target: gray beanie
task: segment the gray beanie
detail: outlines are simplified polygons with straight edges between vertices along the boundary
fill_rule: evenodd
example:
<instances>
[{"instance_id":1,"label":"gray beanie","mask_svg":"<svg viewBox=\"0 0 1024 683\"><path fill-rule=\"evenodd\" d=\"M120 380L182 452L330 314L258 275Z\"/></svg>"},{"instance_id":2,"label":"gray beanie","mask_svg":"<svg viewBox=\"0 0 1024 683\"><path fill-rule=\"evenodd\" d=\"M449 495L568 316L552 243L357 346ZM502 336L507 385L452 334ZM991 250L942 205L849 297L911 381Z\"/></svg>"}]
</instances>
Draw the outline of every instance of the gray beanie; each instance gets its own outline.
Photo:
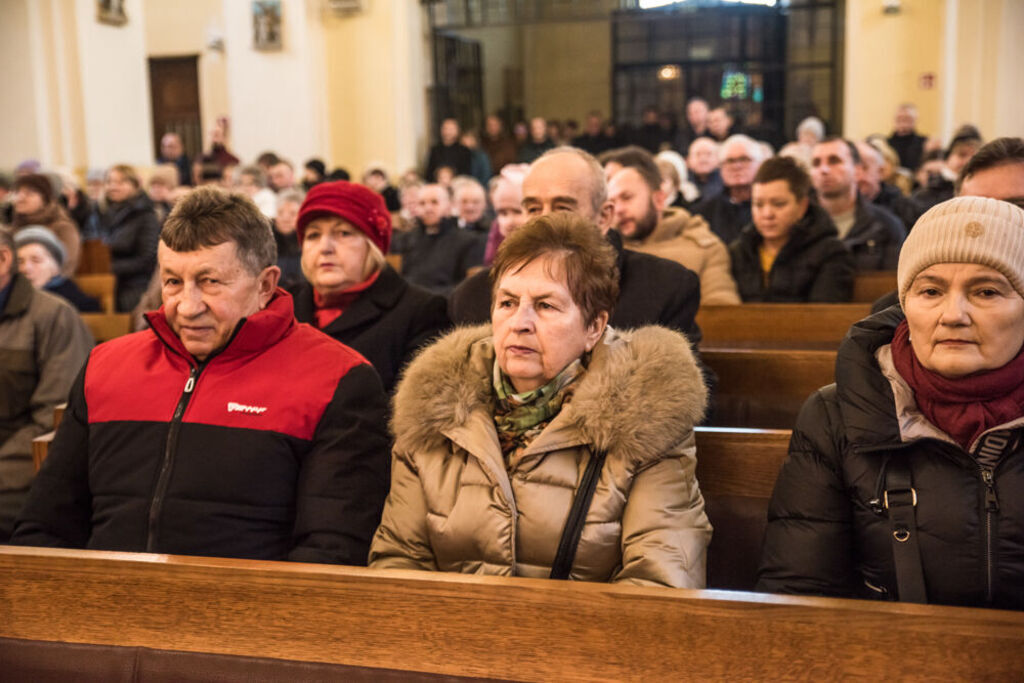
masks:
<instances>
[{"instance_id":1,"label":"gray beanie","mask_svg":"<svg viewBox=\"0 0 1024 683\"><path fill-rule=\"evenodd\" d=\"M904 242L899 257L897 277L900 304L904 307L908 290L919 273L933 265L941 263L973 263L993 268L1005 276L1013 288L1024 298L1024 210L1010 203L994 199L973 196L955 198L934 206L921 216Z\"/></svg>"},{"instance_id":2,"label":"gray beanie","mask_svg":"<svg viewBox=\"0 0 1024 683\"><path fill-rule=\"evenodd\" d=\"M14 236L15 246L19 248L29 244L39 244L48 250L59 266L63 267L66 256L65 247L51 230L43 226L37 225L31 225L20 229Z\"/></svg>"}]
</instances>

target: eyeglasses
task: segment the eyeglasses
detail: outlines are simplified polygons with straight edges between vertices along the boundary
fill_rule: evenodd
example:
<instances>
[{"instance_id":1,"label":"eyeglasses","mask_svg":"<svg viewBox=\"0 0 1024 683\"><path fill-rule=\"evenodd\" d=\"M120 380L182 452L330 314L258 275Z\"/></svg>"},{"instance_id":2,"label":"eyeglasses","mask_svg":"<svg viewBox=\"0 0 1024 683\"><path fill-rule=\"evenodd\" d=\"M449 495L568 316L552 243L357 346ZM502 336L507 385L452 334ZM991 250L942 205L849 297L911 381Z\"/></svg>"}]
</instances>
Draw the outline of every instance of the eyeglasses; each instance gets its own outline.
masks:
<instances>
[{"instance_id":1,"label":"eyeglasses","mask_svg":"<svg viewBox=\"0 0 1024 683\"><path fill-rule=\"evenodd\" d=\"M741 157L737 157L727 158L722 161L722 165L743 165L748 164L752 162L752 158L745 156Z\"/></svg>"}]
</instances>

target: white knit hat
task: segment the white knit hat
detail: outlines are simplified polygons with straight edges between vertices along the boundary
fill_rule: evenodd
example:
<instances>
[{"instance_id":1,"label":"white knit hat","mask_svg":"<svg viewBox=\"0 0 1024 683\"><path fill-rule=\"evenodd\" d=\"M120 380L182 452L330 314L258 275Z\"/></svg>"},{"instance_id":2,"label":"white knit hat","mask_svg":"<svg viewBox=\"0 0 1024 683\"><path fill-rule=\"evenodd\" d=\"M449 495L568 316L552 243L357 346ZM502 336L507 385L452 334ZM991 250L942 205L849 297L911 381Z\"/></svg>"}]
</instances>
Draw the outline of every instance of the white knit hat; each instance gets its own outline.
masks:
<instances>
[{"instance_id":1,"label":"white knit hat","mask_svg":"<svg viewBox=\"0 0 1024 683\"><path fill-rule=\"evenodd\" d=\"M934 206L921 216L904 242L899 258L897 278L900 304L904 307L907 293L916 276L928 267L940 263L971 263L991 267L1004 275L1015 290L1024 298L1024 210L1010 203L994 199L973 196L955 198Z\"/></svg>"}]
</instances>

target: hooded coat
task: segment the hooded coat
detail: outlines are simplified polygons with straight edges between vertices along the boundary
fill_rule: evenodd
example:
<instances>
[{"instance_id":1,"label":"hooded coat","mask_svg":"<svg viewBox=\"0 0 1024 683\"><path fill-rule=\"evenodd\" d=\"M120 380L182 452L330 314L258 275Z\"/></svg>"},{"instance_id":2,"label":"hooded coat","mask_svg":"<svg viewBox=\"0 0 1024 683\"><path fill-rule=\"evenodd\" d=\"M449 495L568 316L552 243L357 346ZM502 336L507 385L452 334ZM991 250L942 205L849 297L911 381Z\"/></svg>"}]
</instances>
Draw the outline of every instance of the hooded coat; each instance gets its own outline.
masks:
<instances>
[{"instance_id":1,"label":"hooded coat","mask_svg":"<svg viewBox=\"0 0 1024 683\"><path fill-rule=\"evenodd\" d=\"M887 513L876 503L885 487L882 471L890 458L907 462L916 496L915 516L927 598L930 603L1024 609L1024 416L989 430L972 444L973 453L986 446L990 434L1005 446L999 462L988 474L978 461L923 416L916 406L912 390L893 368L890 343L903 315L896 306L855 324L838 351L835 383L814 393L803 407L791 440L789 455L777 481L769 509L758 586L763 591L899 600L893 557L893 533Z\"/></svg>"},{"instance_id":2,"label":"hooded coat","mask_svg":"<svg viewBox=\"0 0 1024 683\"><path fill-rule=\"evenodd\" d=\"M744 302L847 302L852 298L854 277L854 259L838 238L838 234L827 213L815 204L809 204L806 214L792 228L789 239L778 253L767 277L763 274L759 253L762 238L752 223L747 225L736 240L729 247L732 264L732 273Z\"/></svg>"},{"instance_id":3,"label":"hooded coat","mask_svg":"<svg viewBox=\"0 0 1024 683\"><path fill-rule=\"evenodd\" d=\"M409 367L395 397L393 425L395 434L391 492L370 552L370 566L513 576L548 577L578 484L593 453L602 449L608 453L583 528L570 579L697 588L705 585L706 548L712 534L695 474L694 424L703 416L707 393L685 337L657 326L619 333L610 328L596 346L570 400L530 445L505 466L495 427L492 373L495 354L489 325L457 329L421 354Z\"/></svg>"}]
</instances>

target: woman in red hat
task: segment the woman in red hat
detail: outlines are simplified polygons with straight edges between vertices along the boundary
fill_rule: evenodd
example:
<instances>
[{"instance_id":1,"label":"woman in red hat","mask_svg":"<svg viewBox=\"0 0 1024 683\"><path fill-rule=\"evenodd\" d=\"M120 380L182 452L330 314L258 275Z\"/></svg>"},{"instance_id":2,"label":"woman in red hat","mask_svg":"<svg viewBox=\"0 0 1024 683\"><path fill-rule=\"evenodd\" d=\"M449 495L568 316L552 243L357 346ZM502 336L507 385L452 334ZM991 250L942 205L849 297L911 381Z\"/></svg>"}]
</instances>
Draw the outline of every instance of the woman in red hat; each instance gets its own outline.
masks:
<instances>
[{"instance_id":1,"label":"woman in red hat","mask_svg":"<svg viewBox=\"0 0 1024 683\"><path fill-rule=\"evenodd\" d=\"M380 195L361 185L345 181L319 183L307 195L300 209L296 229L301 249L301 267L307 281L292 289L296 319L312 325L361 353L378 370L386 392L391 392L403 367L417 350L450 327L445 299L407 282L385 260L393 232L390 215Z\"/></svg>"}]
</instances>

